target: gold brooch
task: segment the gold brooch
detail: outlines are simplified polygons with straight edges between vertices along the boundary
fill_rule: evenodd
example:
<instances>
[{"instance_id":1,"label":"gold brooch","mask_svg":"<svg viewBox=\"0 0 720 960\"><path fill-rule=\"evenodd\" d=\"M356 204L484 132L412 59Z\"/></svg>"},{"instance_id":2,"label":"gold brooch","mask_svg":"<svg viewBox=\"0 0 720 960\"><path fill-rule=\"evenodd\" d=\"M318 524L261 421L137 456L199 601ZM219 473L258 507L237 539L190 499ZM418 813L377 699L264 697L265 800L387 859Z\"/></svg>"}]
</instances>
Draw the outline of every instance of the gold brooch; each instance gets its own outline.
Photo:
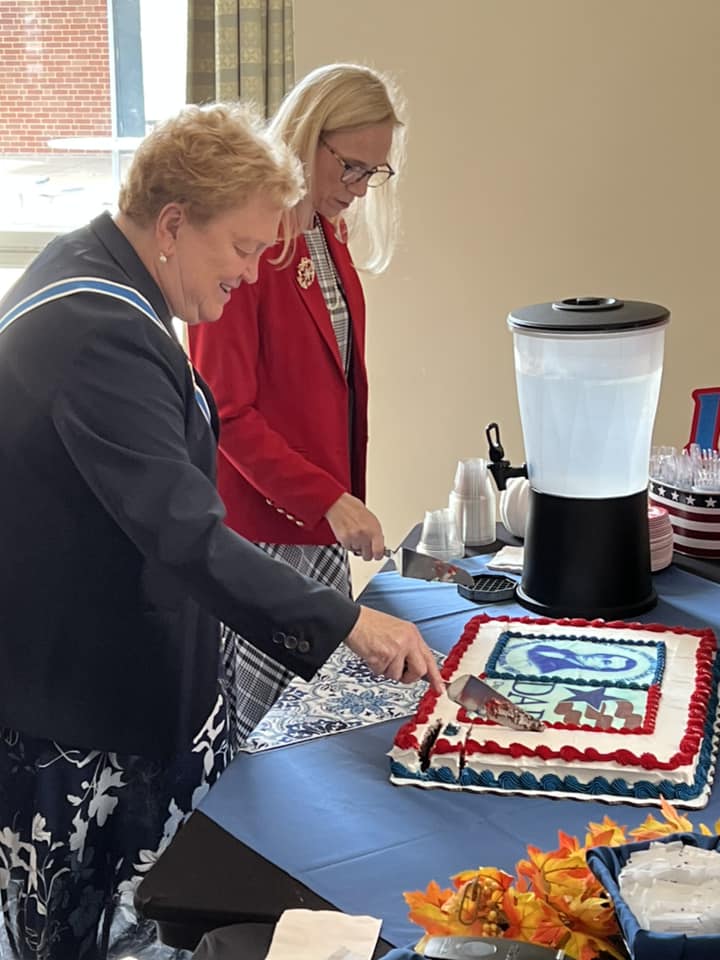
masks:
<instances>
[{"instance_id":1,"label":"gold brooch","mask_svg":"<svg viewBox=\"0 0 720 960\"><path fill-rule=\"evenodd\" d=\"M307 289L313 282L315 278L315 269L312 260L308 257L302 257L298 264L296 277L299 284L303 289Z\"/></svg>"}]
</instances>

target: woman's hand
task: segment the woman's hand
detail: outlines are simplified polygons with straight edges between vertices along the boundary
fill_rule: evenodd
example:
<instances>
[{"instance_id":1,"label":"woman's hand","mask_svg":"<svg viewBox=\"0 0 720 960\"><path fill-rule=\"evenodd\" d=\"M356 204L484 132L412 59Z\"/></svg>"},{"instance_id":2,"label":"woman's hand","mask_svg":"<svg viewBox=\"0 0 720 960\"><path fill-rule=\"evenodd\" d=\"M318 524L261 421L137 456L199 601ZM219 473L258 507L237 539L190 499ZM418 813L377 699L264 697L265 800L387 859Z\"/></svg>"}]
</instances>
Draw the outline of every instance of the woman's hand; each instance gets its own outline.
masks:
<instances>
[{"instance_id":1,"label":"woman's hand","mask_svg":"<svg viewBox=\"0 0 720 960\"><path fill-rule=\"evenodd\" d=\"M366 560L383 559L385 544L384 537L380 523L377 518L365 505L362 501L346 492L327 510L325 517L330 525L339 543L348 550Z\"/></svg>"},{"instance_id":2,"label":"woman's hand","mask_svg":"<svg viewBox=\"0 0 720 960\"><path fill-rule=\"evenodd\" d=\"M346 641L346 645L364 660L375 675L380 675L405 683L412 683L424 676L439 694L446 690L433 655L415 625L362 605L360 615Z\"/></svg>"}]
</instances>

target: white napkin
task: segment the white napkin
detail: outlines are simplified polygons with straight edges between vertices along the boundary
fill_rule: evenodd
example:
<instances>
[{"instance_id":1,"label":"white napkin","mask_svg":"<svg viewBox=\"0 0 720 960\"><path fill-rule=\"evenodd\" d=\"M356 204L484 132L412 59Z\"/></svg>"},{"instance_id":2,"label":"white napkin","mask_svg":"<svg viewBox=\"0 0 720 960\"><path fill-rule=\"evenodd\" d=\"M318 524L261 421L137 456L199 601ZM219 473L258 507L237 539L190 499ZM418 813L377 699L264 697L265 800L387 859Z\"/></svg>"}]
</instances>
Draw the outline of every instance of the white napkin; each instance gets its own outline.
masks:
<instances>
[{"instance_id":1,"label":"white napkin","mask_svg":"<svg viewBox=\"0 0 720 960\"><path fill-rule=\"evenodd\" d=\"M285 911L277 922L267 960L370 960L375 949L381 928L381 920L367 916L350 916L334 911L296 909Z\"/></svg>"},{"instance_id":2,"label":"white napkin","mask_svg":"<svg viewBox=\"0 0 720 960\"><path fill-rule=\"evenodd\" d=\"M522 572L523 566L524 548L522 547L508 545L499 550L487 564L488 569L498 570L517 573Z\"/></svg>"}]
</instances>

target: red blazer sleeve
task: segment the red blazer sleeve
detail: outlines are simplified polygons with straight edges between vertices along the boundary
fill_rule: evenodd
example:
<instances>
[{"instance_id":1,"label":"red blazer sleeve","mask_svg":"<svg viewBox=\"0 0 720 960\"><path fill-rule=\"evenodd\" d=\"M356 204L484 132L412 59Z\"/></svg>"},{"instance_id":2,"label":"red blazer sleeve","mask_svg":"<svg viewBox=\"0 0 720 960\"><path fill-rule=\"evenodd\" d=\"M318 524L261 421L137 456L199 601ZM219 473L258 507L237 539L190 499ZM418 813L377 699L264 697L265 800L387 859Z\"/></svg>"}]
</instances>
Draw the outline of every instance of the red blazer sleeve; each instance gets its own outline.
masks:
<instances>
[{"instance_id":1,"label":"red blazer sleeve","mask_svg":"<svg viewBox=\"0 0 720 960\"><path fill-rule=\"evenodd\" d=\"M280 429L273 428L256 406L258 365L261 340L264 284L260 278L256 284L243 283L233 294L220 320L213 324L190 327L189 336L192 360L213 391L221 420L220 451L232 468L277 508L298 519L311 528L319 524L327 510L345 491L343 485L288 444ZM260 273L273 269L263 262Z\"/></svg>"}]
</instances>

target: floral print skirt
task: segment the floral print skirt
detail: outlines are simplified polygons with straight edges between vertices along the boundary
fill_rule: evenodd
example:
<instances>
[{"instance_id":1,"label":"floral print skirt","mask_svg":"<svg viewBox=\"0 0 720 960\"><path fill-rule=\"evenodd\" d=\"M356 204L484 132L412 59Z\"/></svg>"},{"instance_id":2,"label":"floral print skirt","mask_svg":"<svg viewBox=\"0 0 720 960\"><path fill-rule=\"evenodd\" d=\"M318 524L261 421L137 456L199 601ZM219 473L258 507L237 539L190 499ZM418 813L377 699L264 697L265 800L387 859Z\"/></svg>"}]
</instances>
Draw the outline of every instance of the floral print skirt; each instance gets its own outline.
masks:
<instances>
[{"instance_id":1,"label":"floral print skirt","mask_svg":"<svg viewBox=\"0 0 720 960\"><path fill-rule=\"evenodd\" d=\"M0 727L0 894L8 941L21 960L98 960L105 957L113 915L120 904L131 905L136 886L171 840L183 820L192 811L227 764L227 749L225 697L221 695L188 752L167 761L74 748Z\"/></svg>"}]
</instances>

